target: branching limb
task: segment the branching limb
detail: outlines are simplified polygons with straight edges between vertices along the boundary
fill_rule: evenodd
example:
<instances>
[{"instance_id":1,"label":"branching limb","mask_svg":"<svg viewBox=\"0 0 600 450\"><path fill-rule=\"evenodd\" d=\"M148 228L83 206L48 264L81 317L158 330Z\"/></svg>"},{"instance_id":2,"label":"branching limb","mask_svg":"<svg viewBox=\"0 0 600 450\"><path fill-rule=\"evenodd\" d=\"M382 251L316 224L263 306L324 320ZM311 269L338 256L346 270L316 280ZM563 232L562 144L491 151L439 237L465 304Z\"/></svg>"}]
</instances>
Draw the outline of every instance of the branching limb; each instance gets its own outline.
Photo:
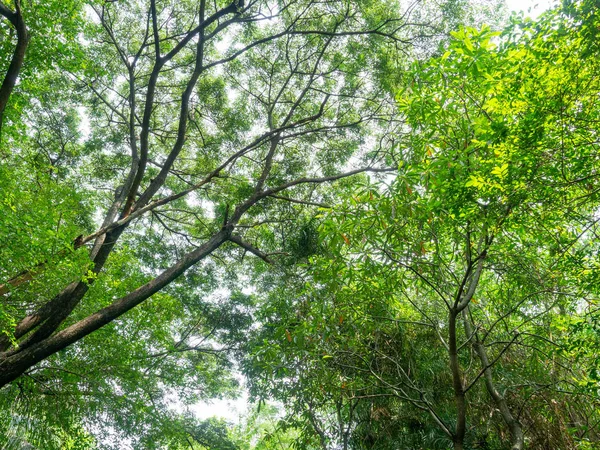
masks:
<instances>
[{"instance_id":1,"label":"branching limb","mask_svg":"<svg viewBox=\"0 0 600 450\"><path fill-rule=\"evenodd\" d=\"M17 80L24 61L26 51L29 41L29 34L22 16L20 0L15 0L15 10L14 12L4 5L0 3L0 15L6 18L13 26L17 33L17 43L10 63L0 88L0 137L2 128L4 112Z\"/></svg>"},{"instance_id":2,"label":"branching limb","mask_svg":"<svg viewBox=\"0 0 600 450\"><path fill-rule=\"evenodd\" d=\"M268 255L262 252L255 247L248 243L243 240L240 236L236 235L232 235L229 240L234 243L253 254L257 256L267 263L272 265L273 261L269 259Z\"/></svg>"}]
</instances>

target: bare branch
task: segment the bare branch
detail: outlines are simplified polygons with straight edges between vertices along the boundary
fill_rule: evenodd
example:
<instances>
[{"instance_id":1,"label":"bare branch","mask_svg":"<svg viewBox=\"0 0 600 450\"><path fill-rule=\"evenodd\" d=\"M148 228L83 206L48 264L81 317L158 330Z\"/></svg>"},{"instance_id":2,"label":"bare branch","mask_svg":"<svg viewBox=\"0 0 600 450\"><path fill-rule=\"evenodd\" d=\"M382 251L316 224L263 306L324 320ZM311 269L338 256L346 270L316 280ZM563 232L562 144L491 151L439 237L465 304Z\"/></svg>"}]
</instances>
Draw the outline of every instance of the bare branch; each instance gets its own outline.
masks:
<instances>
[{"instance_id":1,"label":"bare branch","mask_svg":"<svg viewBox=\"0 0 600 450\"><path fill-rule=\"evenodd\" d=\"M255 247L244 241L239 235L233 235L228 239L232 242L238 245L244 249L252 253L260 258L264 261L269 264L273 263L266 254L262 252Z\"/></svg>"}]
</instances>

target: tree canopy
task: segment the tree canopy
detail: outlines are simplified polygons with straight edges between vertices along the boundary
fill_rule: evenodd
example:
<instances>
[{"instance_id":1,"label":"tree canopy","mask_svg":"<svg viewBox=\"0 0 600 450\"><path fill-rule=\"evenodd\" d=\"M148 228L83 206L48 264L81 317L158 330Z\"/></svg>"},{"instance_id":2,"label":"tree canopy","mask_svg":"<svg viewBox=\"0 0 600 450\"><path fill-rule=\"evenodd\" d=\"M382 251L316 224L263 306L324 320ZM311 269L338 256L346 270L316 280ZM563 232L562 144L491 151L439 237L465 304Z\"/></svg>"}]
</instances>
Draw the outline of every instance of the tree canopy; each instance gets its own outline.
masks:
<instances>
[{"instance_id":1,"label":"tree canopy","mask_svg":"<svg viewBox=\"0 0 600 450\"><path fill-rule=\"evenodd\" d=\"M0 0L0 445L4 448L285 450L483 449L591 449L600 447L600 310L597 297L599 212L600 18L594 0L567 0L534 20L505 12L501 3L480 1L388 0L79 1ZM245 391L251 405L237 423L218 418L200 419L196 411L216 399L236 398Z\"/></svg>"}]
</instances>

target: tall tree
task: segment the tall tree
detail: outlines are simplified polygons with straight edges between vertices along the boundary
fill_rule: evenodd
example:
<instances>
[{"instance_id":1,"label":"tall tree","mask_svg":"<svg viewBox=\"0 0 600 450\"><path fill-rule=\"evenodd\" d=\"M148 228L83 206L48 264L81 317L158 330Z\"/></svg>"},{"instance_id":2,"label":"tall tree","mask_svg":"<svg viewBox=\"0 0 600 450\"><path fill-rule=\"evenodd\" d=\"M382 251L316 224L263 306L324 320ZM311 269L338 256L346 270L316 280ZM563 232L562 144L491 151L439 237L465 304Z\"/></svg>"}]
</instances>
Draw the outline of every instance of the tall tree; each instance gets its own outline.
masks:
<instances>
[{"instance_id":1,"label":"tall tree","mask_svg":"<svg viewBox=\"0 0 600 450\"><path fill-rule=\"evenodd\" d=\"M72 437L81 445L93 445L85 430L99 426L116 431L112 441L128 436L137 447L201 445L206 436L220 437L220 427L197 422L189 411L173 412L166 405L174 396L185 408L201 399L230 395L237 385L228 354L241 343L250 321L249 300L241 294L230 301L215 300L221 287L234 287L235 278L245 276L238 263L249 252L268 264L287 246L284 225L298 218L298 209L322 203L322 185L359 173L388 171L385 161L368 150L381 147L386 130L395 127L393 101L380 84L385 75L381 57L411 52L411 44L443 37L439 29L416 20L416 4L402 8L394 2L360 1L287 1L180 2L179 1L91 2L85 9L80 2L30 2L20 5L31 42L3 120L0 228L4 245L0 251L0 326L0 375L5 435L15 443L64 448ZM11 62L1 61L8 75ZM69 346L86 337L85 345ZM60 408L56 417L45 412Z\"/></svg>"},{"instance_id":2,"label":"tall tree","mask_svg":"<svg viewBox=\"0 0 600 450\"><path fill-rule=\"evenodd\" d=\"M546 448L571 448L599 438L596 433L578 424L596 422L597 393L590 395L588 385L598 386L588 375L587 345L578 358L565 333L569 315L576 317L575 334L593 336L596 288L584 280L594 272L589 265L597 250L596 229L597 138L591 123L598 115L597 45L590 39L596 18L584 3L571 5L575 13L556 9L536 22L515 20L500 37L488 29L460 28L442 56L415 65L398 92L398 104L408 123L386 156L398 164L398 178L381 184L364 177L342 205L324 214L317 240L326 242L300 273L298 285L287 298L279 291L266 304L264 322L248 371L256 396L275 396L293 405L295 414L315 403L328 426L313 424L312 435L318 437L336 422L326 418L342 404L360 403L340 428L354 430L356 449L422 445L461 448L489 445L495 448ZM325 436L341 445L333 431Z\"/></svg>"}]
</instances>

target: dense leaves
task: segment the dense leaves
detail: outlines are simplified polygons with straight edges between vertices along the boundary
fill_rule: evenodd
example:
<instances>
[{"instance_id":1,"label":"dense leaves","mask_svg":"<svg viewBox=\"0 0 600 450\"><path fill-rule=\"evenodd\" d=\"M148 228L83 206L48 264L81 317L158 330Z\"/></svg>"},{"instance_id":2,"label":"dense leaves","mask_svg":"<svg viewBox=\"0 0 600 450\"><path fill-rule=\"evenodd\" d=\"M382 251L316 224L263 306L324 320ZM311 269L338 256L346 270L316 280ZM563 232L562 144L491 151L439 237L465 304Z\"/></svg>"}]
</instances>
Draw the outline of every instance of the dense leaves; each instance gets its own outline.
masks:
<instances>
[{"instance_id":1,"label":"dense leaves","mask_svg":"<svg viewBox=\"0 0 600 450\"><path fill-rule=\"evenodd\" d=\"M596 192L597 140L594 126L598 99L596 43L589 40L589 21L597 20L583 4L566 11L584 11L585 17L553 11L537 22L515 19L502 33L486 29L460 28L438 58L416 62L397 93L398 108L407 125L386 155L399 166L397 178L380 182L364 178L343 204L322 215L319 233L325 244L302 272L265 300L264 327L247 370L253 391L259 397L274 396L285 402L290 415L313 441L303 441L303 448L448 448L548 448L586 448L597 440L597 314L595 286L587 281L595 272L597 205Z\"/></svg>"},{"instance_id":2,"label":"dense leaves","mask_svg":"<svg viewBox=\"0 0 600 450\"><path fill-rule=\"evenodd\" d=\"M312 1L137 1L0 2L0 101L0 220L0 445L4 448L125 448L249 450L300 449L590 449L599 446L600 314L598 303L598 253L600 78L599 16L594 1L569 1L534 20L515 15L506 19L495 2ZM215 400L234 398L246 390L252 404L236 424L195 414Z\"/></svg>"}]
</instances>

